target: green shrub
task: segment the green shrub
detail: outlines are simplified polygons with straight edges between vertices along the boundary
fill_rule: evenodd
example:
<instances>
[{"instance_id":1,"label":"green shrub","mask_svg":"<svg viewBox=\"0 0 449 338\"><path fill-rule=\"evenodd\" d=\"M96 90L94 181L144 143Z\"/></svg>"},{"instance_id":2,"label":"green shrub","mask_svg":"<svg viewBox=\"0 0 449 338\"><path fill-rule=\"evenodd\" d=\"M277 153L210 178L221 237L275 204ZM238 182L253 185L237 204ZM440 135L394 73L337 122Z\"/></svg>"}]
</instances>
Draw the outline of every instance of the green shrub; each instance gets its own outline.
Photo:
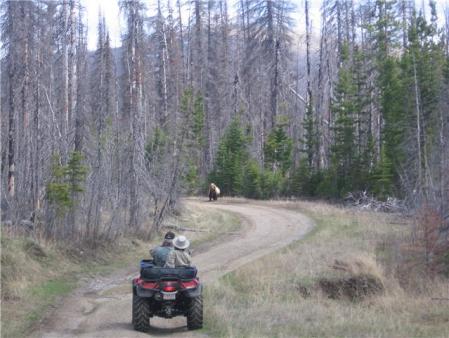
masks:
<instances>
[{"instance_id":1,"label":"green shrub","mask_svg":"<svg viewBox=\"0 0 449 338\"><path fill-rule=\"evenodd\" d=\"M63 165L58 154L53 155L51 169L51 178L49 183L47 184L46 197L50 205L54 206L59 217L62 216L67 210L74 207L76 194L84 191L84 182L88 171L86 166L83 165L83 156L80 152L74 151L70 155L67 165Z\"/></svg>"},{"instance_id":2,"label":"green shrub","mask_svg":"<svg viewBox=\"0 0 449 338\"><path fill-rule=\"evenodd\" d=\"M261 176L259 164L254 160L250 160L246 166L243 178L242 191L243 196L249 198L253 198L255 199L260 198L261 194L260 189L260 176Z\"/></svg>"}]
</instances>

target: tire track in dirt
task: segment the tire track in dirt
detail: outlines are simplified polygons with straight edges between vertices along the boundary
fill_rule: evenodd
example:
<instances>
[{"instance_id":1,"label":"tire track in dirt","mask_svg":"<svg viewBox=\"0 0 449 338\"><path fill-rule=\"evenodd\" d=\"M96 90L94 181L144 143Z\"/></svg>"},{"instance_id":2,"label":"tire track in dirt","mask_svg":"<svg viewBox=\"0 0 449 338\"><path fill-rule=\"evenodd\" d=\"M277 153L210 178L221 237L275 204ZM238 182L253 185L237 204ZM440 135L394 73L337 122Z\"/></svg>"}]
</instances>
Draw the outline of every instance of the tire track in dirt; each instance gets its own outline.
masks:
<instances>
[{"instance_id":1,"label":"tire track in dirt","mask_svg":"<svg viewBox=\"0 0 449 338\"><path fill-rule=\"evenodd\" d=\"M92 281L89 285L80 288L68 297L64 301L32 336L45 338L96 337L127 338L170 335L176 337L200 337L205 335L200 332L187 331L185 317L176 317L172 319L152 318L151 322L152 330L147 334L134 331L131 324L131 280L138 273L137 267L133 273L120 271L102 280ZM259 205L253 202L240 202L232 200L223 200L211 203L189 198L186 202L193 207L202 207L208 203L208 207L236 213L245 221L251 225L239 236L234 236L222 243L213 245L206 250L193 257L194 264L198 267L201 280L206 284L211 281L250 262L279 249L294 241L301 239L313 226L313 222L307 217L297 212L285 209L269 204Z\"/></svg>"}]
</instances>

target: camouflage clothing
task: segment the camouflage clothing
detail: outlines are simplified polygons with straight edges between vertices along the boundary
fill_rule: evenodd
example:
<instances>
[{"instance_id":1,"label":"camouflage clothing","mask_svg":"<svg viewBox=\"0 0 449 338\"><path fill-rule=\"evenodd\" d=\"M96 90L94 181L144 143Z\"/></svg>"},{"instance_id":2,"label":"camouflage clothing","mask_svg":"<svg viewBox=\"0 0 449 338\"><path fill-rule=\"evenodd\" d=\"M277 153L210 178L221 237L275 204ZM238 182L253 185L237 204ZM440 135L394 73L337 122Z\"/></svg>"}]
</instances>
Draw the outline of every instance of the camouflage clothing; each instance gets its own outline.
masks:
<instances>
[{"instance_id":1,"label":"camouflage clothing","mask_svg":"<svg viewBox=\"0 0 449 338\"><path fill-rule=\"evenodd\" d=\"M173 249L169 254L165 264L165 267L173 268L175 267L190 266L191 264L191 258L190 254L188 250L183 250Z\"/></svg>"},{"instance_id":2,"label":"camouflage clothing","mask_svg":"<svg viewBox=\"0 0 449 338\"><path fill-rule=\"evenodd\" d=\"M173 247L169 246L160 246L150 250L150 253L153 258L154 263L156 266L160 266L163 267L166 263L168 257L171 252L172 250L173 252Z\"/></svg>"}]
</instances>

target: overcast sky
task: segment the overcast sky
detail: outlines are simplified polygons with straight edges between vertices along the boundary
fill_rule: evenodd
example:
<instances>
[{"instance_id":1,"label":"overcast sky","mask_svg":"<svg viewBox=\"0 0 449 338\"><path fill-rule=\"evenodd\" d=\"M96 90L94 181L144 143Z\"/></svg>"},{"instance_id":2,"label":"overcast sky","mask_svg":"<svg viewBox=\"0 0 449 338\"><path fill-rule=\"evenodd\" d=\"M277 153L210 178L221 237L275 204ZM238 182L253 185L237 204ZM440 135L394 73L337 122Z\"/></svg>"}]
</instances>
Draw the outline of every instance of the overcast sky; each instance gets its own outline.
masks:
<instances>
[{"instance_id":1,"label":"overcast sky","mask_svg":"<svg viewBox=\"0 0 449 338\"><path fill-rule=\"evenodd\" d=\"M88 22L89 30L88 48L93 51L96 47L96 40L98 20L98 14L100 10L104 13L108 30L109 30L112 41L112 46L116 47L120 46L120 36L121 30L120 26L124 24L124 18L120 16L118 1L114 0L81 0L86 10L86 14ZM310 0L312 24L318 30L319 26L320 10L320 0ZM297 0L299 7L295 16L297 23L297 27L299 28L304 24L300 15L299 12L303 13L304 1L302 0ZM155 11L157 0L145 0L146 5L150 13ZM185 12L185 18L182 19L185 23L188 16L188 1L183 7ZM234 0L228 0L228 3L233 6L236 1ZM233 11L230 7L230 15L233 16ZM177 3L173 0L172 5Z\"/></svg>"},{"instance_id":2,"label":"overcast sky","mask_svg":"<svg viewBox=\"0 0 449 338\"><path fill-rule=\"evenodd\" d=\"M96 39L98 20L98 15L99 11L103 12L105 16L108 30L109 30L112 41L112 46L117 47L121 45L120 40L121 26L124 20L120 17L120 13L117 0L82 0L86 10L86 14L89 28L88 48L93 51L96 47ZM310 3L311 18L314 32L318 35L320 23L320 12L321 0L311 0ZM304 20L303 16L304 0L296 0L297 5L297 9L294 15L297 25L296 30L298 34L302 34L304 30ZM441 14L444 8L448 8L449 0L437 0L438 6ZM155 0L146 0L145 2L150 12L154 12L157 1ZM429 0L415 0L418 6L420 6L424 3L427 4ZM187 19L188 11L188 5L184 6L185 16ZM227 2L232 5L236 1L230 0ZM233 12L230 8L230 16ZM176 3L172 1L173 5Z\"/></svg>"}]
</instances>

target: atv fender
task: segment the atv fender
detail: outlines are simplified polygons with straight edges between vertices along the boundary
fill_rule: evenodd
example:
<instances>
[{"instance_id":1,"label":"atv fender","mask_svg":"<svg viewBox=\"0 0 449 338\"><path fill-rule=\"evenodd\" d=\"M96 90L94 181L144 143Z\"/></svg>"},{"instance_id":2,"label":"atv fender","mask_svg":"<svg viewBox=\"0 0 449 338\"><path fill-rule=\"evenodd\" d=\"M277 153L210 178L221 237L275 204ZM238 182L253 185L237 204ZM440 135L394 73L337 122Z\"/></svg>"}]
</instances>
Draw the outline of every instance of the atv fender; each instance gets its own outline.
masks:
<instances>
[{"instance_id":1,"label":"atv fender","mask_svg":"<svg viewBox=\"0 0 449 338\"><path fill-rule=\"evenodd\" d=\"M143 288L142 287L137 285L138 286L134 286L135 293L140 297L143 298L149 298L153 297L153 296L155 292L154 290L151 290Z\"/></svg>"},{"instance_id":2,"label":"atv fender","mask_svg":"<svg viewBox=\"0 0 449 338\"><path fill-rule=\"evenodd\" d=\"M203 286L201 283L199 286L194 289L189 290L185 291L185 296L189 298L194 298L198 297L202 294Z\"/></svg>"}]
</instances>

